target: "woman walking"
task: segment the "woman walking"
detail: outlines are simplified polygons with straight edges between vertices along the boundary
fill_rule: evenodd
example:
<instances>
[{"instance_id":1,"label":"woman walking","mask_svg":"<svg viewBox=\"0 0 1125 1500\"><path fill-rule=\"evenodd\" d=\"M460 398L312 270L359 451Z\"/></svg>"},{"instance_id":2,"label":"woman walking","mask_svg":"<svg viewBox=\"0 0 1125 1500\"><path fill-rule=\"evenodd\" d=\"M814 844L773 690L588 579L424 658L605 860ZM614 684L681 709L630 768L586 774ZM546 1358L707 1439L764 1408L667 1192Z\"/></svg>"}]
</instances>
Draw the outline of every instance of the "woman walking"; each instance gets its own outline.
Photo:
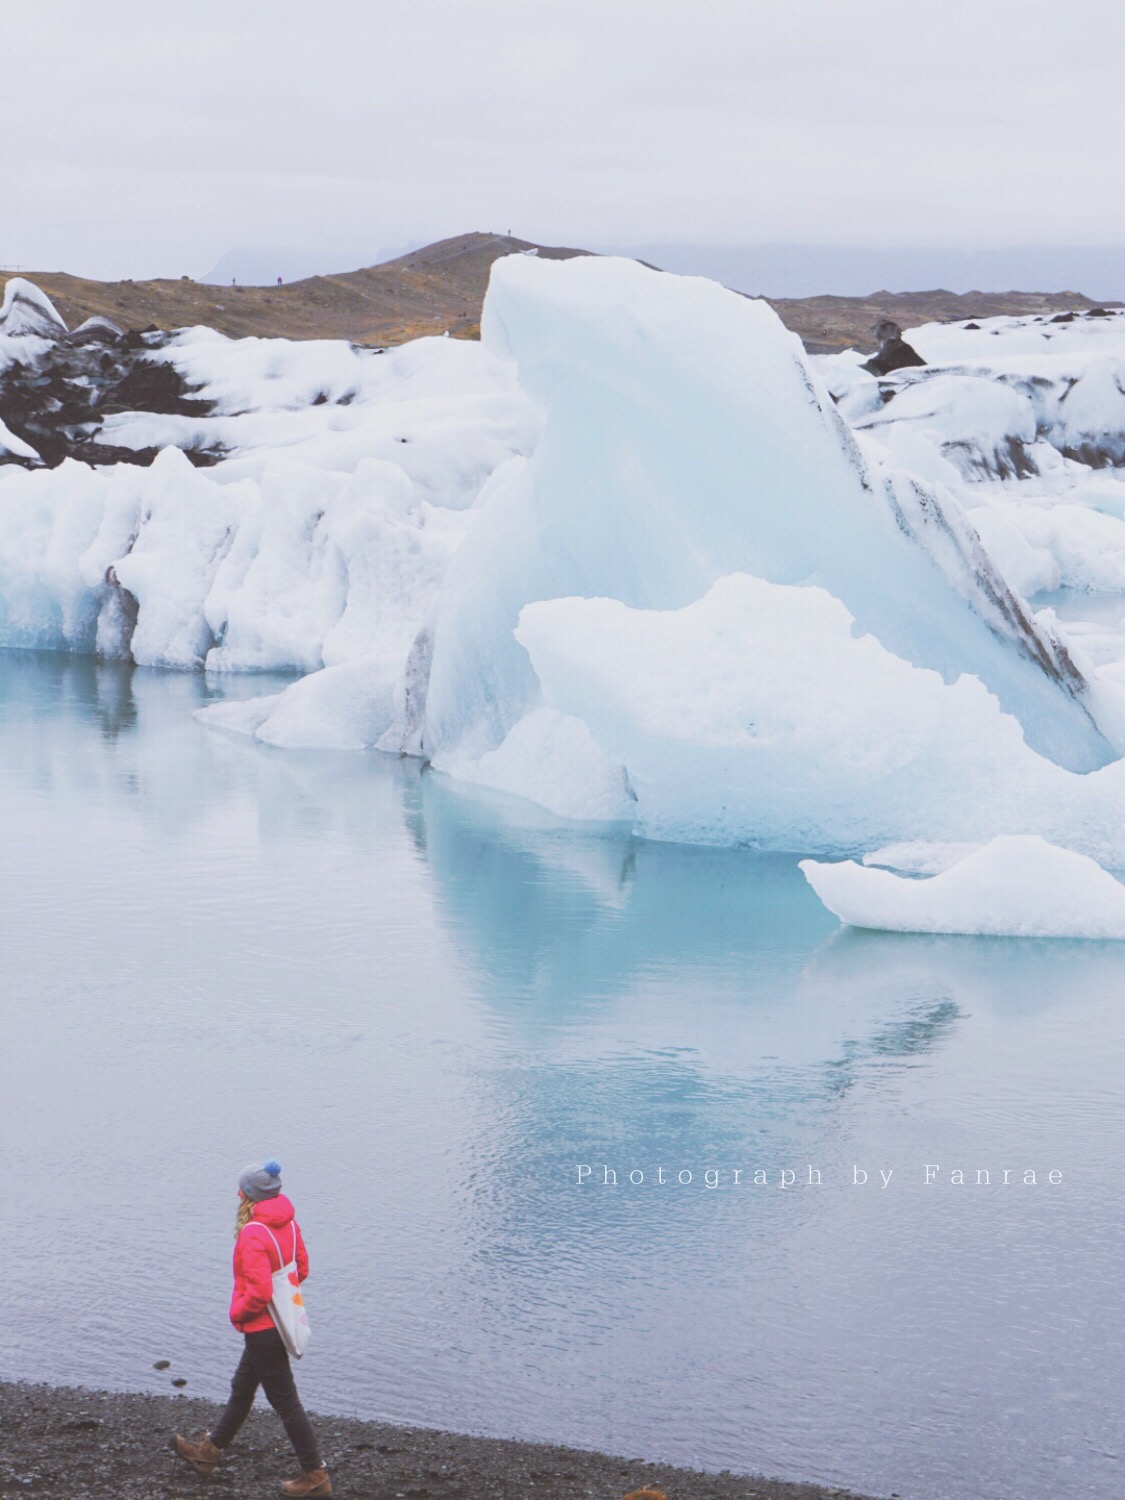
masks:
<instances>
[{"instance_id":1,"label":"woman walking","mask_svg":"<svg viewBox=\"0 0 1125 1500\"><path fill-rule=\"evenodd\" d=\"M262 1165L247 1167L240 1176L234 1259L234 1290L230 1310L231 1323L244 1335L245 1348L231 1383L231 1397L216 1426L193 1442L176 1434L173 1449L202 1475L209 1477L249 1414L259 1385L282 1421L303 1473L280 1484L284 1494L302 1497L331 1496L331 1482L319 1454L314 1434L296 1389L287 1349L268 1309L273 1295L272 1276L286 1265L295 1260L299 1283L308 1276L308 1257L291 1201L281 1191L280 1164L270 1159Z\"/></svg>"}]
</instances>

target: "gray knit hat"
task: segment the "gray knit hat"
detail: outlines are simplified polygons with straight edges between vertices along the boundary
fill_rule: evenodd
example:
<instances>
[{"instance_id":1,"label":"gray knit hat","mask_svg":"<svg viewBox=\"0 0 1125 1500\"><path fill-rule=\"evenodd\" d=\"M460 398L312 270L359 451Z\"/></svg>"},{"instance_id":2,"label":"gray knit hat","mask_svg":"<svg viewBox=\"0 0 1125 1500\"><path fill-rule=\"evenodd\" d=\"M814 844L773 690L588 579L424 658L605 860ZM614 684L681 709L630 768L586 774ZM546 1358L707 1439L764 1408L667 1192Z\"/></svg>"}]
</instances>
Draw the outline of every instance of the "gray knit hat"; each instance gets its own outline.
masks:
<instances>
[{"instance_id":1,"label":"gray knit hat","mask_svg":"<svg viewBox=\"0 0 1125 1500\"><path fill-rule=\"evenodd\" d=\"M281 1190L280 1165L275 1159L269 1159L261 1165L252 1165L245 1168L239 1178L239 1187L249 1200L257 1202L277 1197Z\"/></svg>"}]
</instances>

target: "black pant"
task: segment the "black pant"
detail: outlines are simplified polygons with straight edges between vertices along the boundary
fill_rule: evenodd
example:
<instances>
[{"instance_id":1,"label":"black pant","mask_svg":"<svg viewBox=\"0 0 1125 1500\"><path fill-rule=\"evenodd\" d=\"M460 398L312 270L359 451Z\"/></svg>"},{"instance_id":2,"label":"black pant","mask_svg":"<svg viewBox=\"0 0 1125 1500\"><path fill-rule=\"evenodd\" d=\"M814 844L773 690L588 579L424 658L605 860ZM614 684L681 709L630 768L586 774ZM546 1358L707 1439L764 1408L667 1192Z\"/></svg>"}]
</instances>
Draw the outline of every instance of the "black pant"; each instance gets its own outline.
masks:
<instances>
[{"instance_id":1,"label":"black pant","mask_svg":"<svg viewBox=\"0 0 1125 1500\"><path fill-rule=\"evenodd\" d=\"M217 1424L210 1432L211 1442L220 1449L230 1445L251 1410L257 1390L260 1384L270 1404L281 1419L302 1470L311 1471L322 1467L313 1430L299 1398L290 1365L288 1353L277 1328L244 1334L245 1348L231 1383L231 1397Z\"/></svg>"}]
</instances>

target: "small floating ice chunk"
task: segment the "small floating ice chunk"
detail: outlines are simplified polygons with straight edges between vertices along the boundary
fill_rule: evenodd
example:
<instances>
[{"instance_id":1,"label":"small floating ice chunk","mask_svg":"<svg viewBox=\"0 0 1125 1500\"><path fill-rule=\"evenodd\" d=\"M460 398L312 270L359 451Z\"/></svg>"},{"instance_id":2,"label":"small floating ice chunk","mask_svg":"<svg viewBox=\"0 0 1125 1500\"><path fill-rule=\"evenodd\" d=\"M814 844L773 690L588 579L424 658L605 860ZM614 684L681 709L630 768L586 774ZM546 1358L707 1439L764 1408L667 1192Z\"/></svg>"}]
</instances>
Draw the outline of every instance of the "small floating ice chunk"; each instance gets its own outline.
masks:
<instances>
[{"instance_id":1,"label":"small floating ice chunk","mask_svg":"<svg viewBox=\"0 0 1125 1500\"><path fill-rule=\"evenodd\" d=\"M1125 886L1090 858L1032 835L1001 836L928 879L912 879L850 861L828 864L806 858L799 866L825 906L847 925L892 931L1050 938L1125 939Z\"/></svg>"},{"instance_id":2,"label":"small floating ice chunk","mask_svg":"<svg viewBox=\"0 0 1125 1500\"><path fill-rule=\"evenodd\" d=\"M261 742L284 748L360 750L371 747L390 725L396 713L395 689L402 673L402 661L396 658L362 659L328 667L299 679L280 693L218 703L196 711L195 717L209 727L252 736Z\"/></svg>"},{"instance_id":3,"label":"small floating ice chunk","mask_svg":"<svg viewBox=\"0 0 1125 1500\"><path fill-rule=\"evenodd\" d=\"M209 728L254 737L276 707L284 692L270 694L217 702L195 711L193 716Z\"/></svg>"}]
</instances>

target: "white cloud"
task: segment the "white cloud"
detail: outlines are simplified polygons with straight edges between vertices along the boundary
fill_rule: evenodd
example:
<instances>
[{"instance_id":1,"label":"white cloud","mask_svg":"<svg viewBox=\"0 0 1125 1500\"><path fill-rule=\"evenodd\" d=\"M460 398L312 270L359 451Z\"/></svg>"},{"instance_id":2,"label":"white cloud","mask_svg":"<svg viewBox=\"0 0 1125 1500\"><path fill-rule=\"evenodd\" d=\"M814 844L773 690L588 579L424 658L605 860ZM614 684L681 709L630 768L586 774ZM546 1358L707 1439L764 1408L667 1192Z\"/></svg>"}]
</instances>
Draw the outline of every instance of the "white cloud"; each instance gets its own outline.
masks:
<instances>
[{"instance_id":1,"label":"white cloud","mask_svg":"<svg viewBox=\"0 0 1125 1500\"><path fill-rule=\"evenodd\" d=\"M877 0L350 0L324 5L279 0L210 0L175 8L121 0L98 5L41 0L5 20L5 87L0 97L5 212L0 261L117 275L198 272L237 241L379 248L474 228L510 229L540 239L586 244L661 239L997 244L1020 241L1123 242L1125 210L1115 184L1123 140L1118 75L1125 37L1125 14L1115 5L1088 0Z\"/></svg>"}]
</instances>

